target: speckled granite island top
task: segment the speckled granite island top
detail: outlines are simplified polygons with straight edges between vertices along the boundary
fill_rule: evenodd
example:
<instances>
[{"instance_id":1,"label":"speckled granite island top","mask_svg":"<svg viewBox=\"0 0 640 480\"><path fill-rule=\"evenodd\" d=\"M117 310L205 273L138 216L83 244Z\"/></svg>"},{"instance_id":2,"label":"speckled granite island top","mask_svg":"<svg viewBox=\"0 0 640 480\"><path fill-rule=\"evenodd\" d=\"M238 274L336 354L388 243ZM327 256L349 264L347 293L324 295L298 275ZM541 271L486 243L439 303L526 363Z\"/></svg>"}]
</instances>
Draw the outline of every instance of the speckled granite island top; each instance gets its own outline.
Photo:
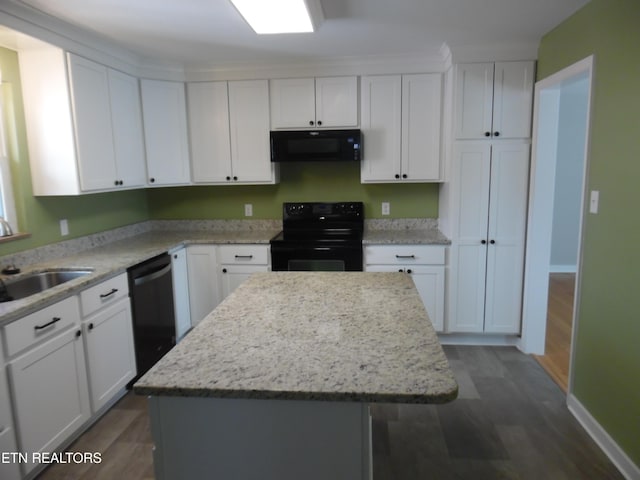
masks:
<instances>
[{"instance_id":1,"label":"speckled granite island top","mask_svg":"<svg viewBox=\"0 0 640 480\"><path fill-rule=\"evenodd\" d=\"M159 396L170 396L419 403L443 403L457 398L457 384L422 303L410 277L399 273L327 272L271 272L254 274L238 288L144 376L134 386L135 393Z\"/></svg>"}]
</instances>

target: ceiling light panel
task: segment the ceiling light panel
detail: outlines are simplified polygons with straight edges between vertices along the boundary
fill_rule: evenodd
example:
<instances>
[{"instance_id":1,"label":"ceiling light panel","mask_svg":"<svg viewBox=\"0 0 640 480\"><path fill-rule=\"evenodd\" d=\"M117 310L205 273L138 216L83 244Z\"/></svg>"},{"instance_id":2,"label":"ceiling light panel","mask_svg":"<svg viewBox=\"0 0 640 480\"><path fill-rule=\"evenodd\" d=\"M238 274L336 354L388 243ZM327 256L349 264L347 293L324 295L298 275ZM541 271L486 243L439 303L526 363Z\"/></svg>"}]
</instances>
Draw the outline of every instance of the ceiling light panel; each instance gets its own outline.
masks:
<instances>
[{"instance_id":1,"label":"ceiling light panel","mask_svg":"<svg viewBox=\"0 0 640 480\"><path fill-rule=\"evenodd\" d=\"M317 0L308 1L304 0L231 0L235 7L255 32L259 34L300 33L313 32L321 20L321 9Z\"/></svg>"}]
</instances>

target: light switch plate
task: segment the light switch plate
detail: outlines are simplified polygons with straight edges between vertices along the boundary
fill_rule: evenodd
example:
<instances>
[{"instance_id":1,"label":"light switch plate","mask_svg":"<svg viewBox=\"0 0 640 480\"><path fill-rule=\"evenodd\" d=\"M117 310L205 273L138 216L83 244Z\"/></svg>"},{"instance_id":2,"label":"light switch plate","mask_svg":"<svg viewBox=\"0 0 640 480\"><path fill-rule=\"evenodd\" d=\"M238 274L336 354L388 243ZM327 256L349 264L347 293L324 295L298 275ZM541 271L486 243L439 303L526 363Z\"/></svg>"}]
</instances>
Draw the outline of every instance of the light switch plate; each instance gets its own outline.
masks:
<instances>
[{"instance_id":1,"label":"light switch plate","mask_svg":"<svg viewBox=\"0 0 640 480\"><path fill-rule=\"evenodd\" d=\"M253 208L252 204L245 204L244 207L244 212L246 217L250 217L253 216Z\"/></svg>"},{"instance_id":2,"label":"light switch plate","mask_svg":"<svg viewBox=\"0 0 640 480\"><path fill-rule=\"evenodd\" d=\"M381 211L382 215L390 215L390 203L388 202L382 202L381 207Z\"/></svg>"},{"instance_id":3,"label":"light switch plate","mask_svg":"<svg viewBox=\"0 0 640 480\"><path fill-rule=\"evenodd\" d=\"M594 214L598 214L599 202L599 191L593 190L592 189L590 196L590 204L589 209L590 213Z\"/></svg>"}]
</instances>

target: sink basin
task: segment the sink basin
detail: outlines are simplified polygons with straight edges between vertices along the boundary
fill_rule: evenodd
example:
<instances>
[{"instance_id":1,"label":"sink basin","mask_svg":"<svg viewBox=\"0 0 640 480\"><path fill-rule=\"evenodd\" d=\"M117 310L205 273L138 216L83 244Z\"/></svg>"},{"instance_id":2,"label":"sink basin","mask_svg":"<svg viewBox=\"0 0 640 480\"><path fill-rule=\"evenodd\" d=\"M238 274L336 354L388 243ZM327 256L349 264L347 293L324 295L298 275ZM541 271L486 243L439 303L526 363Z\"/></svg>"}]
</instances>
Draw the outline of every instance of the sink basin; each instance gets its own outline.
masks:
<instances>
[{"instance_id":1,"label":"sink basin","mask_svg":"<svg viewBox=\"0 0 640 480\"><path fill-rule=\"evenodd\" d=\"M17 279L4 282L6 289L6 294L3 290L2 285L0 285L0 302L22 299L82 276L92 273L92 270L84 269L79 269L75 270L50 270L28 274Z\"/></svg>"}]
</instances>

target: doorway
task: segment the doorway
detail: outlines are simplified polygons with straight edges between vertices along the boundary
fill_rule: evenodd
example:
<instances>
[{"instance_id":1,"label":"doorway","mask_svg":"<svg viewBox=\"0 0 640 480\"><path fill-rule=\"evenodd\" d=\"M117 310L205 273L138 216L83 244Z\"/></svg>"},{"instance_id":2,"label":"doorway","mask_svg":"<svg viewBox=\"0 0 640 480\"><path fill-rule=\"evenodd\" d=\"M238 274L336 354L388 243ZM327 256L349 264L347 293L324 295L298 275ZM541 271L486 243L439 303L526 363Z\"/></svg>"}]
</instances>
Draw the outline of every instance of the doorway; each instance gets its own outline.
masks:
<instances>
[{"instance_id":1,"label":"doorway","mask_svg":"<svg viewBox=\"0 0 640 480\"><path fill-rule=\"evenodd\" d=\"M593 62L593 57L589 57L537 83L534 101L534 123L530 185L529 210L523 305L523 332L521 347L523 351L541 356L543 365L566 392L571 391L571 360L573 340L575 336L580 275L581 243L585 196L589 135L589 118Z\"/></svg>"}]
</instances>

